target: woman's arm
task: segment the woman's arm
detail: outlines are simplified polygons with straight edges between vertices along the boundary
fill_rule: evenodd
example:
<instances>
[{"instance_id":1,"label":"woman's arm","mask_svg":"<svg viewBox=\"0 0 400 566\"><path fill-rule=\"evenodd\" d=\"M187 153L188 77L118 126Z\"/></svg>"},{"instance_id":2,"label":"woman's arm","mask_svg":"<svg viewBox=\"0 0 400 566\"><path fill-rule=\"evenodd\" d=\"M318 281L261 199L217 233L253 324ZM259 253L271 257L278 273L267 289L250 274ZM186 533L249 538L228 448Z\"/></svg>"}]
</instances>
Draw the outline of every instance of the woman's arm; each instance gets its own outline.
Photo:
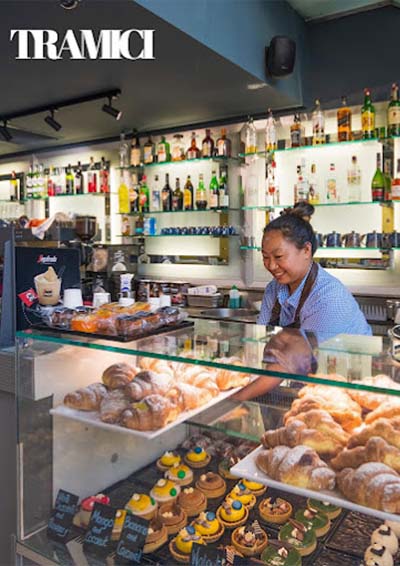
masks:
<instances>
[{"instance_id":1,"label":"woman's arm","mask_svg":"<svg viewBox=\"0 0 400 566\"><path fill-rule=\"evenodd\" d=\"M261 376L259 378L251 383L245 387L240 391L233 397L236 400L243 401L250 400L258 396L265 394L279 385L282 379L277 377Z\"/></svg>"}]
</instances>

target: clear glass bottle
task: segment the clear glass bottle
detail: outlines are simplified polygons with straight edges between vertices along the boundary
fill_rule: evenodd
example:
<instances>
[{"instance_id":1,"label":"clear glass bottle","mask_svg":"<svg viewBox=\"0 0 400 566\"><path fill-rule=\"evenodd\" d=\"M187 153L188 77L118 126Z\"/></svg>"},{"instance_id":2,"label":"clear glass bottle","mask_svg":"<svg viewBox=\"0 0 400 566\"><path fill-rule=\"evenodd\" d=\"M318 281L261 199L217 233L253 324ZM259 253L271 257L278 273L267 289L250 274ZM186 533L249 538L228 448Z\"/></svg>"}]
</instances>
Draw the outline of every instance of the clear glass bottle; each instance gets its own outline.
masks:
<instances>
[{"instance_id":1,"label":"clear glass bottle","mask_svg":"<svg viewBox=\"0 0 400 566\"><path fill-rule=\"evenodd\" d=\"M340 201L338 190L337 181L337 177L334 163L331 163L330 166L329 171L326 182L326 203L335 203Z\"/></svg>"},{"instance_id":2,"label":"clear glass bottle","mask_svg":"<svg viewBox=\"0 0 400 566\"><path fill-rule=\"evenodd\" d=\"M271 109L268 109L268 115L266 124L265 135L265 151L271 152L277 149L277 138L276 123Z\"/></svg>"},{"instance_id":3,"label":"clear glass bottle","mask_svg":"<svg viewBox=\"0 0 400 566\"><path fill-rule=\"evenodd\" d=\"M139 166L141 162L141 148L140 143L138 137L134 136L132 140L131 149L131 165L135 167Z\"/></svg>"},{"instance_id":4,"label":"clear glass bottle","mask_svg":"<svg viewBox=\"0 0 400 566\"><path fill-rule=\"evenodd\" d=\"M351 165L349 169L347 174L348 194L348 202L361 202L361 170L357 162L357 157L354 155L351 160Z\"/></svg>"},{"instance_id":5,"label":"clear glass bottle","mask_svg":"<svg viewBox=\"0 0 400 566\"><path fill-rule=\"evenodd\" d=\"M74 194L74 177L71 165L69 163L66 169L65 184L66 190L66 194L70 195Z\"/></svg>"},{"instance_id":6,"label":"clear glass bottle","mask_svg":"<svg viewBox=\"0 0 400 566\"><path fill-rule=\"evenodd\" d=\"M313 141L313 145L319 145L325 143L325 119L323 111L322 111L319 99L315 99L315 107L312 113L312 119Z\"/></svg>"},{"instance_id":7,"label":"clear glass bottle","mask_svg":"<svg viewBox=\"0 0 400 566\"><path fill-rule=\"evenodd\" d=\"M180 161L185 159L185 152L183 142L183 135L181 134L175 134L173 137L171 156L172 161Z\"/></svg>"},{"instance_id":8,"label":"clear glass bottle","mask_svg":"<svg viewBox=\"0 0 400 566\"><path fill-rule=\"evenodd\" d=\"M301 164L298 168L297 192L297 202L302 201L307 201L309 194L309 181L306 172L306 162L304 158L301 159Z\"/></svg>"},{"instance_id":9,"label":"clear glass bottle","mask_svg":"<svg viewBox=\"0 0 400 566\"><path fill-rule=\"evenodd\" d=\"M151 210L154 211L161 211L161 190L159 176L155 174L154 180L152 184L151 197Z\"/></svg>"},{"instance_id":10,"label":"clear glass bottle","mask_svg":"<svg viewBox=\"0 0 400 566\"><path fill-rule=\"evenodd\" d=\"M252 154L257 152L257 132L254 123L253 118L249 117L248 121L245 127L245 154Z\"/></svg>"},{"instance_id":11,"label":"clear glass bottle","mask_svg":"<svg viewBox=\"0 0 400 566\"><path fill-rule=\"evenodd\" d=\"M120 164L118 165L122 168L130 166L129 165L129 147L128 143L125 138L125 133L121 133L120 136L119 154L119 158Z\"/></svg>"}]
</instances>

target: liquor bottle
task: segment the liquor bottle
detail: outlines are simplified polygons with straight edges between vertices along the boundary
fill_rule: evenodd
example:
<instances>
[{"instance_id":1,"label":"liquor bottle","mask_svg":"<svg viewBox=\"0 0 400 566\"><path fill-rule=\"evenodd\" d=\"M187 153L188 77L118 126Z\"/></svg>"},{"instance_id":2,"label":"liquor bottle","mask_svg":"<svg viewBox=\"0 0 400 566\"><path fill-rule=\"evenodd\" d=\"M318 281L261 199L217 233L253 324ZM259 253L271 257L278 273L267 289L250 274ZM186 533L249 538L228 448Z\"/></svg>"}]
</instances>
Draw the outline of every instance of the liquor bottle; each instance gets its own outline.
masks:
<instances>
[{"instance_id":1,"label":"liquor bottle","mask_svg":"<svg viewBox=\"0 0 400 566\"><path fill-rule=\"evenodd\" d=\"M376 159L377 167L375 173L373 177L371 186L372 194L372 200L376 202L381 202L384 200L385 184L385 180L384 175L381 169L381 157L380 153L376 153Z\"/></svg>"},{"instance_id":2,"label":"liquor bottle","mask_svg":"<svg viewBox=\"0 0 400 566\"><path fill-rule=\"evenodd\" d=\"M128 215L123 215L121 219L121 235L124 236L130 236L131 234L131 223L130 219Z\"/></svg>"},{"instance_id":3,"label":"liquor bottle","mask_svg":"<svg viewBox=\"0 0 400 566\"><path fill-rule=\"evenodd\" d=\"M204 210L207 209L207 194L203 178L203 174L199 174L199 180L198 187L196 190L196 208L200 210Z\"/></svg>"},{"instance_id":4,"label":"liquor bottle","mask_svg":"<svg viewBox=\"0 0 400 566\"><path fill-rule=\"evenodd\" d=\"M384 201L388 202L388 201L392 200L391 193L392 182L391 169L391 159L387 157L384 161L384 174L385 182Z\"/></svg>"},{"instance_id":5,"label":"liquor bottle","mask_svg":"<svg viewBox=\"0 0 400 566\"><path fill-rule=\"evenodd\" d=\"M18 182L15 171L12 171L11 175L10 184L10 200L13 201L18 201L19 197L18 196Z\"/></svg>"},{"instance_id":6,"label":"liquor bottle","mask_svg":"<svg viewBox=\"0 0 400 566\"><path fill-rule=\"evenodd\" d=\"M357 162L357 157L352 155L351 165L347 172L348 194L348 202L361 202L361 170Z\"/></svg>"},{"instance_id":7,"label":"liquor bottle","mask_svg":"<svg viewBox=\"0 0 400 566\"><path fill-rule=\"evenodd\" d=\"M74 194L74 177L72 169L71 164L68 164L68 166L66 169L65 184L66 190L66 194L70 195Z\"/></svg>"},{"instance_id":8,"label":"liquor bottle","mask_svg":"<svg viewBox=\"0 0 400 566\"><path fill-rule=\"evenodd\" d=\"M202 142L202 157L212 157L214 154L214 141L211 137L211 131L210 129L206 129L206 135Z\"/></svg>"},{"instance_id":9,"label":"liquor bottle","mask_svg":"<svg viewBox=\"0 0 400 566\"><path fill-rule=\"evenodd\" d=\"M187 151L186 152L186 159L190 160L193 159L197 159L201 157L201 153L199 149L196 144L196 133L192 131L191 143Z\"/></svg>"},{"instance_id":10,"label":"liquor bottle","mask_svg":"<svg viewBox=\"0 0 400 566\"><path fill-rule=\"evenodd\" d=\"M184 197L183 204L184 210L193 210L194 206L193 205L193 200L194 200L193 196L194 190L191 181L190 175L188 175L187 180L184 187Z\"/></svg>"},{"instance_id":11,"label":"liquor bottle","mask_svg":"<svg viewBox=\"0 0 400 566\"><path fill-rule=\"evenodd\" d=\"M129 190L126 181L125 172L121 170L120 175L120 184L118 189L119 211L120 214L129 214L130 210L129 194Z\"/></svg>"},{"instance_id":12,"label":"liquor bottle","mask_svg":"<svg viewBox=\"0 0 400 566\"><path fill-rule=\"evenodd\" d=\"M150 208L150 192L147 183L147 176L143 175L140 186L139 195L139 208L140 212L145 213L149 212Z\"/></svg>"},{"instance_id":13,"label":"liquor bottle","mask_svg":"<svg viewBox=\"0 0 400 566\"><path fill-rule=\"evenodd\" d=\"M223 157L230 157L231 155L231 143L230 139L226 137L226 129L222 127L221 132L221 137L217 139L216 146L216 156Z\"/></svg>"},{"instance_id":14,"label":"liquor bottle","mask_svg":"<svg viewBox=\"0 0 400 566\"><path fill-rule=\"evenodd\" d=\"M26 197L29 199L33 198L33 165L30 165L29 168L28 172L26 175Z\"/></svg>"},{"instance_id":15,"label":"liquor bottle","mask_svg":"<svg viewBox=\"0 0 400 566\"><path fill-rule=\"evenodd\" d=\"M83 194L84 192L83 175L82 170L81 163L79 160L76 168L75 171L75 188L76 194Z\"/></svg>"},{"instance_id":16,"label":"liquor bottle","mask_svg":"<svg viewBox=\"0 0 400 566\"><path fill-rule=\"evenodd\" d=\"M351 111L347 104L347 100L345 96L342 96L342 106L338 109L337 114L338 142L350 141L352 137L351 122Z\"/></svg>"},{"instance_id":17,"label":"liquor bottle","mask_svg":"<svg viewBox=\"0 0 400 566\"><path fill-rule=\"evenodd\" d=\"M225 167L221 167L220 172L218 195L219 207L221 209L229 209L229 193L227 179L227 171Z\"/></svg>"},{"instance_id":18,"label":"liquor bottle","mask_svg":"<svg viewBox=\"0 0 400 566\"><path fill-rule=\"evenodd\" d=\"M396 175L393 179L391 187L391 199L394 201L400 201L400 159L398 159L397 162L397 171Z\"/></svg>"},{"instance_id":19,"label":"liquor bottle","mask_svg":"<svg viewBox=\"0 0 400 566\"><path fill-rule=\"evenodd\" d=\"M93 157L90 157L90 162L88 170L88 192L91 193L96 193L97 191L97 173Z\"/></svg>"},{"instance_id":20,"label":"liquor bottle","mask_svg":"<svg viewBox=\"0 0 400 566\"><path fill-rule=\"evenodd\" d=\"M165 136L162 136L161 141L158 143L157 148L157 160L160 164L162 162L166 162L170 161L170 146L168 142L166 141Z\"/></svg>"},{"instance_id":21,"label":"liquor bottle","mask_svg":"<svg viewBox=\"0 0 400 566\"><path fill-rule=\"evenodd\" d=\"M109 171L107 163L104 157L101 157L100 173L100 192L103 193L108 193L110 192L109 181Z\"/></svg>"},{"instance_id":22,"label":"liquor bottle","mask_svg":"<svg viewBox=\"0 0 400 566\"><path fill-rule=\"evenodd\" d=\"M309 183L308 179L306 175L306 163L304 157L301 161L301 165L297 167L298 177L296 187L296 198L295 202L307 201L309 193Z\"/></svg>"},{"instance_id":23,"label":"liquor bottle","mask_svg":"<svg viewBox=\"0 0 400 566\"><path fill-rule=\"evenodd\" d=\"M180 187L180 182L179 178L176 178L176 186L174 192L173 190L172 199L172 210L175 211L179 211L183 210L183 193Z\"/></svg>"},{"instance_id":24,"label":"liquor bottle","mask_svg":"<svg viewBox=\"0 0 400 566\"><path fill-rule=\"evenodd\" d=\"M169 184L169 175L167 172L166 177L165 186L163 187L161 195L162 201L162 210L166 212L172 210L172 190Z\"/></svg>"},{"instance_id":25,"label":"liquor bottle","mask_svg":"<svg viewBox=\"0 0 400 566\"><path fill-rule=\"evenodd\" d=\"M48 175L47 180L47 195L50 196L55 196L56 194L56 182L55 175L56 175L55 171L56 171L54 167L50 166Z\"/></svg>"},{"instance_id":26,"label":"liquor bottle","mask_svg":"<svg viewBox=\"0 0 400 566\"><path fill-rule=\"evenodd\" d=\"M209 187L209 206L211 210L215 210L219 208L219 186L216 174L216 171L213 170Z\"/></svg>"},{"instance_id":27,"label":"liquor bottle","mask_svg":"<svg viewBox=\"0 0 400 566\"><path fill-rule=\"evenodd\" d=\"M313 140L313 145L325 144L325 119L320 103L319 99L315 99L315 107L312 113L312 118Z\"/></svg>"},{"instance_id":28,"label":"liquor bottle","mask_svg":"<svg viewBox=\"0 0 400 566\"><path fill-rule=\"evenodd\" d=\"M143 235L144 231L144 219L143 215L140 214L136 220L135 225L135 234L141 236L139 235Z\"/></svg>"},{"instance_id":29,"label":"liquor bottle","mask_svg":"<svg viewBox=\"0 0 400 566\"><path fill-rule=\"evenodd\" d=\"M135 171L131 176L129 187L129 194L130 210L131 214L139 211L139 199L140 187L138 177L138 175Z\"/></svg>"},{"instance_id":30,"label":"liquor bottle","mask_svg":"<svg viewBox=\"0 0 400 566\"><path fill-rule=\"evenodd\" d=\"M181 134L176 134L173 136L173 140L171 154L171 160L174 161L181 161L185 159L185 152L183 142L183 135Z\"/></svg>"},{"instance_id":31,"label":"liquor bottle","mask_svg":"<svg viewBox=\"0 0 400 566\"><path fill-rule=\"evenodd\" d=\"M121 168L128 167L129 165L129 146L125 138L125 133L121 133L120 136L119 154L120 162L120 166Z\"/></svg>"},{"instance_id":32,"label":"liquor bottle","mask_svg":"<svg viewBox=\"0 0 400 566\"><path fill-rule=\"evenodd\" d=\"M320 203L320 197L318 184L318 180L316 172L316 165L313 163L311 166L311 171L309 181L309 187L308 200L311 204L315 205Z\"/></svg>"},{"instance_id":33,"label":"liquor bottle","mask_svg":"<svg viewBox=\"0 0 400 566\"><path fill-rule=\"evenodd\" d=\"M257 132L254 123L253 118L249 117L247 123L245 127L245 153L248 154L257 153Z\"/></svg>"},{"instance_id":34,"label":"liquor bottle","mask_svg":"<svg viewBox=\"0 0 400 566\"><path fill-rule=\"evenodd\" d=\"M271 109L268 109L268 116L266 124L265 135L265 152L273 152L277 147L277 139L276 124Z\"/></svg>"},{"instance_id":35,"label":"liquor bottle","mask_svg":"<svg viewBox=\"0 0 400 566\"><path fill-rule=\"evenodd\" d=\"M154 162L155 160L155 145L152 141L151 136L149 136L149 137L143 148L143 159L145 164L150 164Z\"/></svg>"},{"instance_id":36,"label":"liquor bottle","mask_svg":"<svg viewBox=\"0 0 400 566\"><path fill-rule=\"evenodd\" d=\"M276 187L275 178L275 167L273 167L274 161L268 161L266 171L266 199L265 206L273 206L274 204Z\"/></svg>"},{"instance_id":37,"label":"liquor bottle","mask_svg":"<svg viewBox=\"0 0 400 566\"><path fill-rule=\"evenodd\" d=\"M155 176L152 187L151 196L151 210L154 211L161 211L161 193L159 177L160 176L156 175Z\"/></svg>"},{"instance_id":38,"label":"liquor bottle","mask_svg":"<svg viewBox=\"0 0 400 566\"><path fill-rule=\"evenodd\" d=\"M138 139L135 135L132 140L131 151L131 159L130 157L131 166L136 167L140 165L141 161L141 147Z\"/></svg>"},{"instance_id":39,"label":"liquor bottle","mask_svg":"<svg viewBox=\"0 0 400 566\"><path fill-rule=\"evenodd\" d=\"M388 136L396 136L400 135L400 109L399 92L398 85L393 82L391 92L391 99L389 103L387 112L388 116L387 120L388 122Z\"/></svg>"},{"instance_id":40,"label":"liquor bottle","mask_svg":"<svg viewBox=\"0 0 400 566\"><path fill-rule=\"evenodd\" d=\"M291 146L292 148L296 147L300 147L302 144L302 126L300 116L297 112L294 116L294 121L292 125L291 123L290 130Z\"/></svg>"},{"instance_id":41,"label":"liquor bottle","mask_svg":"<svg viewBox=\"0 0 400 566\"><path fill-rule=\"evenodd\" d=\"M63 177L61 173L60 168L55 168L54 171L54 175L55 195L59 195L63 194Z\"/></svg>"},{"instance_id":42,"label":"liquor bottle","mask_svg":"<svg viewBox=\"0 0 400 566\"><path fill-rule=\"evenodd\" d=\"M326 203L335 203L340 201L338 192L336 171L334 162L330 164L329 173L326 182Z\"/></svg>"},{"instance_id":43,"label":"liquor bottle","mask_svg":"<svg viewBox=\"0 0 400 566\"><path fill-rule=\"evenodd\" d=\"M372 104L371 97L369 89L364 89L364 103L361 109L361 117L363 137L365 139L371 139L375 137L375 109Z\"/></svg>"}]
</instances>

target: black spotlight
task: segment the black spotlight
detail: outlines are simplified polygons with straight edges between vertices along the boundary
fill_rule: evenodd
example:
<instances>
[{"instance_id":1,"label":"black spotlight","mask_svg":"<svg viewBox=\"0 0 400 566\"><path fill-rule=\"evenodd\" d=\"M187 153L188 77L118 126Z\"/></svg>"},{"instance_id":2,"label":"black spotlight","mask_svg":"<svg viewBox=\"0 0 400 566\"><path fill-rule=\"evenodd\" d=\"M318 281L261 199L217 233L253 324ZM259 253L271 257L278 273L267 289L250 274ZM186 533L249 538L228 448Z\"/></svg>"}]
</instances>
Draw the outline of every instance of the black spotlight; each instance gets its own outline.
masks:
<instances>
[{"instance_id":1,"label":"black spotlight","mask_svg":"<svg viewBox=\"0 0 400 566\"><path fill-rule=\"evenodd\" d=\"M7 121L4 121L2 126L0 126L0 134L6 142L10 142L13 138L12 134L10 132L7 127Z\"/></svg>"},{"instance_id":2,"label":"black spotlight","mask_svg":"<svg viewBox=\"0 0 400 566\"><path fill-rule=\"evenodd\" d=\"M46 116L44 119L45 122L52 128L56 131L59 131L62 127L62 125L54 119L54 110L50 110L50 115Z\"/></svg>"},{"instance_id":3,"label":"black spotlight","mask_svg":"<svg viewBox=\"0 0 400 566\"><path fill-rule=\"evenodd\" d=\"M108 114L115 118L116 120L120 120L120 119L122 115L122 111L120 111L113 107L111 103L112 99L110 97L108 100L108 104L104 104L102 108L103 111Z\"/></svg>"}]
</instances>

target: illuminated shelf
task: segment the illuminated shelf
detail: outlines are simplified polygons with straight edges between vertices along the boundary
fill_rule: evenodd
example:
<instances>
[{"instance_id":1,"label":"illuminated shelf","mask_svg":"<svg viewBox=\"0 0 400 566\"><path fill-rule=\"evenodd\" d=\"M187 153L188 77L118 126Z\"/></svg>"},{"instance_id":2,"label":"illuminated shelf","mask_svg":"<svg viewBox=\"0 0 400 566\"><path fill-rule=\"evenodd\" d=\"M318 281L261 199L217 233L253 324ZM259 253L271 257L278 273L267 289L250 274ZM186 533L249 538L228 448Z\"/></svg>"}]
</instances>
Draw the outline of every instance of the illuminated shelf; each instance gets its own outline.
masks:
<instances>
[{"instance_id":1,"label":"illuminated shelf","mask_svg":"<svg viewBox=\"0 0 400 566\"><path fill-rule=\"evenodd\" d=\"M226 213L232 211L239 211L239 208L225 208L223 209L199 209L189 210L167 211L154 211L144 212L120 213L116 213L119 215L129 216L150 215L157 214L161 214L196 213L217 213L221 214L222 213Z\"/></svg>"},{"instance_id":2,"label":"illuminated shelf","mask_svg":"<svg viewBox=\"0 0 400 566\"><path fill-rule=\"evenodd\" d=\"M312 204L316 208L323 207L346 206L350 206L357 205L357 206L364 205L374 205L389 206L393 203L400 201L360 201L356 202L349 202L327 203ZM266 211L277 208L283 208L294 207L293 203L289 204L284 204L264 206L260 205L243 206L241 210L259 210Z\"/></svg>"},{"instance_id":3,"label":"illuminated shelf","mask_svg":"<svg viewBox=\"0 0 400 566\"><path fill-rule=\"evenodd\" d=\"M352 257L369 257L372 255L376 256L376 252L381 252L383 249L376 247L367 247L369 248L361 247L318 247L315 253L315 257L333 257L332 254L335 254L334 258L338 256L337 252L341 252L340 254L341 256L345 255L346 257L350 252ZM261 246L245 246L243 245L239 247L241 250L250 251L261 251ZM399 249L398 247L393 249Z\"/></svg>"},{"instance_id":4,"label":"illuminated shelf","mask_svg":"<svg viewBox=\"0 0 400 566\"><path fill-rule=\"evenodd\" d=\"M101 196L103 197L107 195L116 194L118 193L107 193L97 192L95 193L72 194L61 194L50 196L46 196L38 198L24 198L22 202L26 202L45 201L51 199L57 198L74 197L97 197ZM14 202L12 201L7 201L10 202Z\"/></svg>"},{"instance_id":5,"label":"illuminated shelf","mask_svg":"<svg viewBox=\"0 0 400 566\"><path fill-rule=\"evenodd\" d=\"M240 234L227 234L223 235L223 234L219 235L209 234L159 234L151 235L147 234L127 235L127 236L118 234L116 237L127 238L140 238L144 237L149 238L174 237L206 237L219 238L236 237Z\"/></svg>"},{"instance_id":6,"label":"illuminated shelf","mask_svg":"<svg viewBox=\"0 0 400 566\"><path fill-rule=\"evenodd\" d=\"M186 159L177 161L173 161L157 162L146 164L142 163L137 166L117 167L118 170L137 170L143 168L161 166L166 166L185 164L205 162L210 161L226 163L230 161L237 161L238 158L236 157L212 156L214 157L205 157L193 159Z\"/></svg>"}]
</instances>

